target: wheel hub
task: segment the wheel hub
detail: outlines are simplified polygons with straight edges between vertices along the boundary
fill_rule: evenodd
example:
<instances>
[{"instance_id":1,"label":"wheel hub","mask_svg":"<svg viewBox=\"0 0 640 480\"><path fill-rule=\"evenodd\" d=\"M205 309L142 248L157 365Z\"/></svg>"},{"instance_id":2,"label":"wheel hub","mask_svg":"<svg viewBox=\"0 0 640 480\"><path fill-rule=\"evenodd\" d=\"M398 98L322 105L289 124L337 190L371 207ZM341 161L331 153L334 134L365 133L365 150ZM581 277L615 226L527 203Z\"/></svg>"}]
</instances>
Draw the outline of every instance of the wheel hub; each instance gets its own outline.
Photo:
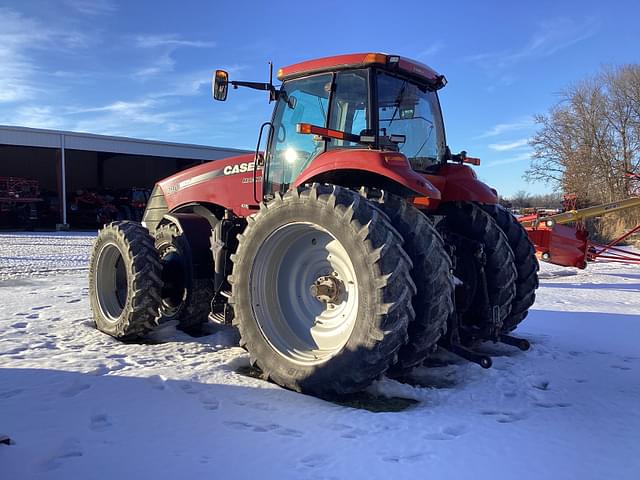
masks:
<instances>
[{"instance_id":1,"label":"wheel hub","mask_svg":"<svg viewBox=\"0 0 640 480\"><path fill-rule=\"evenodd\" d=\"M308 222L294 222L280 226L266 238L256 253L251 274L251 292L253 313L265 338L278 353L296 363L310 365L323 363L341 351L349 339L357 320L358 310L358 282L350 255L340 241L332 234L318 225Z\"/></svg>"},{"instance_id":2,"label":"wheel hub","mask_svg":"<svg viewBox=\"0 0 640 480\"><path fill-rule=\"evenodd\" d=\"M310 293L319 301L326 304L337 304L341 303L345 287L343 282L334 275L330 275L328 276L320 276L310 287Z\"/></svg>"}]
</instances>

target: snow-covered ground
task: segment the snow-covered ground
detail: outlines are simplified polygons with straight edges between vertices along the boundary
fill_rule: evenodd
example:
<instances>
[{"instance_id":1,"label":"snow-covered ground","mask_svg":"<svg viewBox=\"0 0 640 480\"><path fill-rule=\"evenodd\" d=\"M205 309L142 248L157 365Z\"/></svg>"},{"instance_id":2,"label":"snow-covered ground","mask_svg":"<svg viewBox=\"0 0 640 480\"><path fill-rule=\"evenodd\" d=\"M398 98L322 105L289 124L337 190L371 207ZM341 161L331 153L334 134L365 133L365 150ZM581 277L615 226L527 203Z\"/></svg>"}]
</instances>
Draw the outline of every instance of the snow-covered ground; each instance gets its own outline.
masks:
<instances>
[{"instance_id":1,"label":"snow-covered ground","mask_svg":"<svg viewBox=\"0 0 640 480\"><path fill-rule=\"evenodd\" d=\"M244 351L236 347L234 331L215 327L210 335L194 339L167 325L145 343L124 345L93 329L87 294L87 262L92 236L84 234L1 234L0 239L0 433L12 436L13 446L0 445L0 479L47 478L74 479L153 478L267 478L318 479L341 478L535 479L640 479L640 267L596 263L583 272L544 265L537 304L517 334L532 340L532 349L525 353L500 344L485 347L496 356L491 371L452 358L442 366L416 371L411 385L383 379L348 407L293 393L250 376Z\"/></svg>"}]
</instances>

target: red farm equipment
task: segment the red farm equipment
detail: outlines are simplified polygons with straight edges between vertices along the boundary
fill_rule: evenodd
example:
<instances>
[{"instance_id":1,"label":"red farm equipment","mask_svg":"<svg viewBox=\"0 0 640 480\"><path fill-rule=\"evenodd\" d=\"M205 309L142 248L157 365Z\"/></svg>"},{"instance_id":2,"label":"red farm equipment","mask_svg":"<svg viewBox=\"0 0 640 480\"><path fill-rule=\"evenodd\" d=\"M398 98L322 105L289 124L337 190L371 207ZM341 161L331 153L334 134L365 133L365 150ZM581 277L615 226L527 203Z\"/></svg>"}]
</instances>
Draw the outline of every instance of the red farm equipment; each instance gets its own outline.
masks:
<instances>
[{"instance_id":1,"label":"red farm equipment","mask_svg":"<svg viewBox=\"0 0 640 480\"><path fill-rule=\"evenodd\" d=\"M88 227L102 226L116 220L128 220L141 221L150 193L150 189L134 187L122 189L79 190L69 198L70 221L72 225Z\"/></svg>"},{"instance_id":2,"label":"red farm equipment","mask_svg":"<svg viewBox=\"0 0 640 480\"><path fill-rule=\"evenodd\" d=\"M279 69L280 87L268 82L230 81L226 71L216 70L212 87L215 100L226 100L229 85L265 91L275 105L272 118L261 126L255 153L198 165L156 183L141 222L113 222L100 230L90 261L89 288L96 328L119 339L130 340L145 335L158 324L172 320L187 332L209 321L235 325L252 364L263 376L287 388L321 396L347 394L363 389L383 373L396 378L406 375L440 346L488 369L492 358L473 349L482 341L504 342L526 351L529 342L510 335L534 303L538 265L533 248L522 225L498 203L497 192L478 180L471 167L480 163L463 152L453 155L447 145L438 94L446 79L424 64L395 55L364 53L315 59Z\"/></svg>"},{"instance_id":3,"label":"red farm equipment","mask_svg":"<svg viewBox=\"0 0 640 480\"><path fill-rule=\"evenodd\" d=\"M0 177L0 215L2 218L2 224L14 226L32 227L34 223L38 218L38 211L37 207L38 203L42 201L39 182L36 180L18 177Z\"/></svg>"},{"instance_id":4,"label":"red farm equipment","mask_svg":"<svg viewBox=\"0 0 640 480\"><path fill-rule=\"evenodd\" d=\"M640 264L640 254L631 250L620 248L619 244L634 234L640 232L640 225L636 226L617 238L605 245L590 241L584 222L587 219L625 210L640 207L640 197L632 197L618 201L580 209L575 209L575 196L569 197L565 196L565 200L569 200L569 209L562 213L546 216L535 214L522 216L518 219L526 229L530 239L535 246L537 257L544 261L561 266L586 268L587 262L600 260L614 262ZM572 227L566 224L575 224Z\"/></svg>"}]
</instances>

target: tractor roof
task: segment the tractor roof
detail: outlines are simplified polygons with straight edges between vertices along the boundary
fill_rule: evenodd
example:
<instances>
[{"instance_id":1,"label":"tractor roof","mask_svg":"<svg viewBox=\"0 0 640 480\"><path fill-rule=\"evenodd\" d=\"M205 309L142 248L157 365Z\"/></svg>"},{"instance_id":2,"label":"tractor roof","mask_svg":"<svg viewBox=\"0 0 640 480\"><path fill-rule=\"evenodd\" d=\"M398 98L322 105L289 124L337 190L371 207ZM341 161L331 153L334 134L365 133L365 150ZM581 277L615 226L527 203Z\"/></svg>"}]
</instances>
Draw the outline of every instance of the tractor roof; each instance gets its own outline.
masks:
<instances>
[{"instance_id":1,"label":"tractor roof","mask_svg":"<svg viewBox=\"0 0 640 480\"><path fill-rule=\"evenodd\" d=\"M346 54L310 60L287 66L279 69L277 75L278 79L282 81L314 73L329 71L375 66L379 66L389 70L396 70L415 78L419 81L430 83L436 88L440 88L446 84L444 76L440 75L428 66L422 63L401 56L370 52L364 53Z\"/></svg>"}]
</instances>

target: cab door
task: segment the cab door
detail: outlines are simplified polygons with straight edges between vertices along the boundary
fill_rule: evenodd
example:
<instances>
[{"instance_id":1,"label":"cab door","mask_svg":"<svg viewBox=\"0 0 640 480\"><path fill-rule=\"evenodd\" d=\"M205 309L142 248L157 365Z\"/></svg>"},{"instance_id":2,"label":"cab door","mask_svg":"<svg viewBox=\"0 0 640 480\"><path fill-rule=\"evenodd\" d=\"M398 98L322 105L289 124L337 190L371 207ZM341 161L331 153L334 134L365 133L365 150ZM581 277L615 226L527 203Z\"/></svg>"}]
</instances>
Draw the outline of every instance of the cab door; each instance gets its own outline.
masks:
<instances>
[{"instance_id":1,"label":"cab door","mask_svg":"<svg viewBox=\"0 0 640 480\"><path fill-rule=\"evenodd\" d=\"M273 127L270 144L267 152L265 176L263 186L263 193L266 198L272 197L275 192L286 192L295 179L314 157L325 151L325 144L324 140L316 138L312 135L298 133L296 127L298 123L308 123L318 126L326 127L329 107L329 100L333 82L333 73L328 73L287 81L283 86L274 112Z\"/></svg>"}]
</instances>

